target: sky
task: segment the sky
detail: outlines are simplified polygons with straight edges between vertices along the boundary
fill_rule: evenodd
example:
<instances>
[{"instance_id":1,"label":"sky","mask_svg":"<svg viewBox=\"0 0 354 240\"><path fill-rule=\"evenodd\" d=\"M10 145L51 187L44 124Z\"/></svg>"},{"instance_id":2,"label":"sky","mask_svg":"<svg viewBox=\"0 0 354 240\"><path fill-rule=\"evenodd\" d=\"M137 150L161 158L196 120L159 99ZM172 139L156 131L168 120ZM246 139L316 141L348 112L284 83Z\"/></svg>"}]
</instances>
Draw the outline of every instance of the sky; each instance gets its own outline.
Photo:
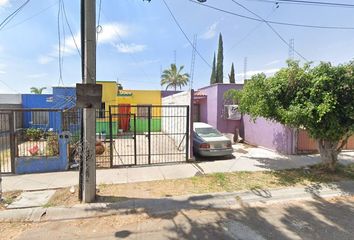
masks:
<instances>
[{"instance_id":1,"label":"sky","mask_svg":"<svg viewBox=\"0 0 354 240\"><path fill-rule=\"evenodd\" d=\"M149 3L141 0L102 0L100 14L98 10L99 0L97 0L97 16L101 14L97 48L97 81L117 81L123 85L124 89L163 89L160 85L160 73L176 60L177 66L184 65L184 71L189 73L192 59L192 47L174 21L162 0L153 0ZM47 87L46 93L51 93L51 87L60 85L73 86L81 80L80 56L74 44L80 44L80 0L63 0L72 35L66 22L60 21L62 64L62 77L60 81L58 22L59 0L31 0L0 32L0 93L28 93L31 87ZM207 62L196 55L193 88L197 89L209 84L213 54L217 51L218 35L222 33L224 45L224 77L230 72L231 64L235 63L236 81L242 83L244 76L244 59L247 58L247 79L258 72L264 72L269 75L284 67L289 56L289 48L265 23L242 18L199 5L187 0L165 0L185 33L191 41L197 35L197 50ZM277 25L272 25L287 42L293 38L295 50L307 59L317 64L321 61L329 61L335 64L345 63L353 59L354 49L354 30L317 29ZM314 25L354 27L354 8L326 7L292 4L279 4L277 8L273 1L247 0L237 0L237 1L268 21L275 21ZM252 17L256 17L230 0L208 0L206 4L231 12ZM22 4L26 0L0 0L0 22ZM330 2L353 3L349 0L332 0ZM295 54L295 58L304 62L302 58Z\"/></svg>"}]
</instances>

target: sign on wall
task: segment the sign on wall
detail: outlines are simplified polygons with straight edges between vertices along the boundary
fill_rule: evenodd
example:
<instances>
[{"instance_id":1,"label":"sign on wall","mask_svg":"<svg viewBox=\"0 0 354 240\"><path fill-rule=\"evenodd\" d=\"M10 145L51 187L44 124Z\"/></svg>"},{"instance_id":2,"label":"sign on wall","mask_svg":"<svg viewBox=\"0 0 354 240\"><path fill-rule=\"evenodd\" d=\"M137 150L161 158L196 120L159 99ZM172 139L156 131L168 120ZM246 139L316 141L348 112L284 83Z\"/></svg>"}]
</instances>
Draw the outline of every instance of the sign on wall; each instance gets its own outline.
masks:
<instances>
[{"instance_id":1,"label":"sign on wall","mask_svg":"<svg viewBox=\"0 0 354 240\"><path fill-rule=\"evenodd\" d=\"M224 105L225 118L229 120L240 120L241 118L241 114L239 110L239 106L237 105Z\"/></svg>"}]
</instances>

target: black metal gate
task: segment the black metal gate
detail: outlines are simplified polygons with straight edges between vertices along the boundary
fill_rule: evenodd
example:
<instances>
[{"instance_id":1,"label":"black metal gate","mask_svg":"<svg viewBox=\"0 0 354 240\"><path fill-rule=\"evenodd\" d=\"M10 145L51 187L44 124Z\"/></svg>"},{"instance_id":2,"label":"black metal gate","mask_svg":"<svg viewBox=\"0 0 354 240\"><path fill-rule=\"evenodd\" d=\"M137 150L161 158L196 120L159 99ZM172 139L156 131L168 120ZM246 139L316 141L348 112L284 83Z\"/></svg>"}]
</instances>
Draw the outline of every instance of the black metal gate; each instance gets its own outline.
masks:
<instances>
[{"instance_id":1,"label":"black metal gate","mask_svg":"<svg viewBox=\"0 0 354 240\"><path fill-rule=\"evenodd\" d=\"M159 164L181 162L188 160L189 146L189 106L169 106L137 105L122 104L122 105L109 107L109 141L110 167L139 165Z\"/></svg>"},{"instance_id":2,"label":"black metal gate","mask_svg":"<svg viewBox=\"0 0 354 240\"><path fill-rule=\"evenodd\" d=\"M14 126L13 113L11 112L0 112L0 167L1 173L9 173L14 172L14 164L15 146L13 145L14 141L13 142L14 134Z\"/></svg>"}]
</instances>

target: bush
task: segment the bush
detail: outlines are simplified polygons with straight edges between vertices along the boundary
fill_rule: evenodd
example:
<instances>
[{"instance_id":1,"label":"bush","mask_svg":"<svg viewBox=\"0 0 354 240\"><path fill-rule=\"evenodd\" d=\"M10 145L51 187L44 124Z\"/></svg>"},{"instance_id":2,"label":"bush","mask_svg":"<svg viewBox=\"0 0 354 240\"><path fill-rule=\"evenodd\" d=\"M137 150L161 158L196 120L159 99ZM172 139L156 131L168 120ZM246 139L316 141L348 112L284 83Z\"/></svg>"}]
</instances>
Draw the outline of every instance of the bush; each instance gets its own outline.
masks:
<instances>
[{"instance_id":1,"label":"bush","mask_svg":"<svg viewBox=\"0 0 354 240\"><path fill-rule=\"evenodd\" d=\"M40 129L34 128L29 128L27 129L26 130L26 139L33 140L39 140L44 137L44 131Z\"/></svg>"}]
</instances>

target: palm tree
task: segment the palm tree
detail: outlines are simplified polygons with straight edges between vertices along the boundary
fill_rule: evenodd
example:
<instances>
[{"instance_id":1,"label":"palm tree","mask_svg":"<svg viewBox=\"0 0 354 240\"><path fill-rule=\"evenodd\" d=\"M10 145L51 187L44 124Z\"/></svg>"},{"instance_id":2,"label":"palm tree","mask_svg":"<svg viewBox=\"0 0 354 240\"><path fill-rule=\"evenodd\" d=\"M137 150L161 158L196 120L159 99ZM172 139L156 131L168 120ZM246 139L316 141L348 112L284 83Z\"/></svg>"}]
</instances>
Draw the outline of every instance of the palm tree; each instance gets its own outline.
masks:
<instances>
[{"instance_id":1,"label":"palm tree","mask_svg":"<svg viewBox=\"0 0 354 240\"><path fill-rule=\"evenodd\" d=\"M42 94L43 90L47 89L46 88L46 87L39 88L33 87L30 88L31 93L38 94Z\"/></svg>"},{"instance_id":2,"label":"palm tree","mask_svg":"<svg viewBox=\"0 0 354 240\"><path fill-rule=\"evenodd\" d=\"M171 64L170 68L163 71L162 75L161 76L161 86L167 85L166 86L166 90L171 87L172 88L174 88L175 92L178 86L181 90L182 87L187 85L189 81L189 74L185 73L182 73L182 71L184 67L183 65L179 67L179 69L178 70L176 64Z\"/></svg>"}]
</instances>

